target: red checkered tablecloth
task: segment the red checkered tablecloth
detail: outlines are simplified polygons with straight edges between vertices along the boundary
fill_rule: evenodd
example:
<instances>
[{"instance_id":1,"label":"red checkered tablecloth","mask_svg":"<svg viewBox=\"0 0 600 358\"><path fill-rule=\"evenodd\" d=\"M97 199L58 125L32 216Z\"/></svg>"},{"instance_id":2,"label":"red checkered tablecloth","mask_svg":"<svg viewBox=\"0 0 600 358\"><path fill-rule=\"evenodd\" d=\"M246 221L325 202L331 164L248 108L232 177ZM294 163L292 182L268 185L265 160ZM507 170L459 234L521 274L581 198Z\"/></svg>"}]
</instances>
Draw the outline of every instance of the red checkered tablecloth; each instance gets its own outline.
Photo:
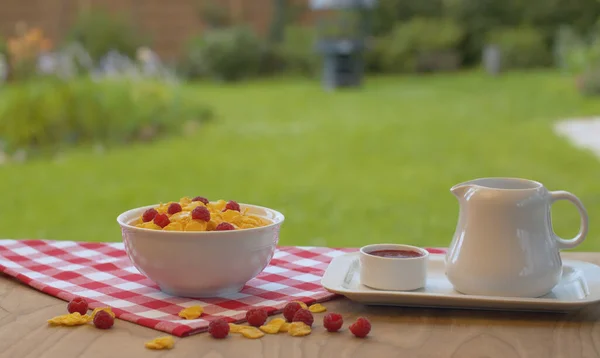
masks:
<instances>
[{"instance_id":1,"label":"red checkered tablecloth","mask_svg":"<svg viewBox=\"0 0 600 358\"><path fill-rule=\"evenodd\" d=\"M248 308L265 307L270 315L279 313L287 302L295 300L309 304L333 299L335 295L325 290L320 283L321 277L332 258L357 249L351 248L339 249L320 247L279 247L269 265L259 276L248 282L241 292L222 297L200 300L171 296L159 290L158 286L141 274L132 264L126 254L122 243L102 243L36 240L0 240L0 271L17 279L38 290L67 301L77 296L85 297L90 303L90 308L110 306L118 318L181 337L206 331L210 321L216 318L225 318L230 322L243 322ZM196 320L184 320L178 316L179 310L194 305L204 306L204 314ZM438 249L428 249L434 253Z\"/></svg>"}]
</instances>

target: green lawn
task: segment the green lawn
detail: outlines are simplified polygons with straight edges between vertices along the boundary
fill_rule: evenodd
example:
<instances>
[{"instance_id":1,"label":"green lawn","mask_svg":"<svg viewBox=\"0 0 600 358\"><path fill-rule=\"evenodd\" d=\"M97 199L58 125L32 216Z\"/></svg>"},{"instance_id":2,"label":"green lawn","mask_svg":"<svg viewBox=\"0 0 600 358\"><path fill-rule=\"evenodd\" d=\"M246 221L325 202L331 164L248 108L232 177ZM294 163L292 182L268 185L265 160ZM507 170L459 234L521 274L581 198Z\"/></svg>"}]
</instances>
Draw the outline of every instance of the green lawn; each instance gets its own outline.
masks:
<instances>
[{"instance_id":1,"label":"green lawn","mask_svg":"<svg viewBox=\"0 0 600 358\"><path fill-rule=\"evenodd\" d=\"M102 156L87 150L72 151L59 162L41 161L0 167L0 236L14 238L41 238L65 240L118 241L122 238L115 217L128 208L195 195L254 203L280 209L286 216L281 237L281 244L308 245L357 246L378 241L444 246L450 242L456 225L458 205L448 188L459 182L483 176L516 176L540 180L551 190L568 190L579 196L587 207L592 222L589 239L579 250L600 250L600 234L594 221L600 214L600 162L587 152L577 150L551 132L552 121L568 117L600 114L600 100L584 99L575 92L572 79L554 73L536 73L515 73L494 79L475 73L419 77L369 78L363 89L326 93L316 81L293 79L264 80L233 85L197 84L191 87L198 99L213 105L219 117L193 136L110 151ZM579 222L575 208L561 201L553 210L556 233L569 237L576 233Z\"/></svg>"}]
</instances>

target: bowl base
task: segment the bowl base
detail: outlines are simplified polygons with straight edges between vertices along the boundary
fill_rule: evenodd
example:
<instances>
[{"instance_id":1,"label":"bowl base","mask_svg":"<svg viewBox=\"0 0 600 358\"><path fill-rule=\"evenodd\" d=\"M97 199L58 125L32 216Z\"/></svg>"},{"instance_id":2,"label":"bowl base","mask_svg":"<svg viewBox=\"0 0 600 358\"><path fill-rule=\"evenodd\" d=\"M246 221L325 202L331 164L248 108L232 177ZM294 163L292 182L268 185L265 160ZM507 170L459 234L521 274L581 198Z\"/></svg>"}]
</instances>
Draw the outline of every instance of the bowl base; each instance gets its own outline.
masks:
<instances>
[{"instance_id":1,"label":"bowl base","mask_svg":"<svg viewBox=\"0 0 600 358\"><path fill-rule=\"evenodd\" d=\"M180 289L168 287L163 286L159 285L160 290L165 293L174 296L190 298L206 298L221 297L240 292L245 285L227 287L223 288L215 289Z\"/></svg>"}]
</instances>

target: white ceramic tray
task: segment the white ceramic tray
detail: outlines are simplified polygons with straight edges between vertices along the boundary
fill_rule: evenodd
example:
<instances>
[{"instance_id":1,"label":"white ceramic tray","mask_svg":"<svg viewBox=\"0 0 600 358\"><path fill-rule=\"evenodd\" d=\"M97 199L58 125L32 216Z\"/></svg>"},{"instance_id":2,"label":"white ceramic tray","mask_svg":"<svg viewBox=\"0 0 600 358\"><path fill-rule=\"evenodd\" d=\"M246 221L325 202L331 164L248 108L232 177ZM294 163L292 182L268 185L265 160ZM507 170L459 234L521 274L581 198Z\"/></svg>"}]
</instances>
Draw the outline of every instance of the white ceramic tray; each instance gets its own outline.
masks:
<instances>
[{"instance_id":1,"label":"white ceramic tray","mask_svg":"<svg viewBox=\"0 0 600 358\"><path fill-rule=\"evenodd\" d=\"M322 285L327 290L344 296L351 300L370 305L385 305L473 309L496 310L539 311L568 311L578 309L593 303L600 302L600 267L587 262L572 260L563 260L563 274L560 282L548 295L538 298L521 298L466 295L456 292L445 276L444 255L436 254L430 254L428 264L428 273L426 287L413 291L385 291L373 289L362 285L360 281L358 253L349 253L333 259L322 278Z\"/></svg>"}]
</instances>

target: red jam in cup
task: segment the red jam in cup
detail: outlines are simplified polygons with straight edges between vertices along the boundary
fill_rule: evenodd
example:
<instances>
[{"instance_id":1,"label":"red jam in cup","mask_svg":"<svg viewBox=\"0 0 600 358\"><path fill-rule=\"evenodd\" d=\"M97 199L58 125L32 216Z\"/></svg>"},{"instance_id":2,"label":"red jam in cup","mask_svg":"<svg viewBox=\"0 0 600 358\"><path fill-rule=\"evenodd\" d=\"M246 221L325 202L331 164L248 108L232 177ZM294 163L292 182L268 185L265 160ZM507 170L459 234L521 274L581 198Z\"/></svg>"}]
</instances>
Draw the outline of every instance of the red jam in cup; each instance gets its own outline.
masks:
<instances>
[{"instance_id":1,"label":"red jam in cup","mask_svg":"<svg viewBox=\"0 0 600 358\"><path fill-rule=\"evenodd\" d=\"M409 258L420 257L425 256L420 252L408 250L404 250L388 249L386 250L377 250L368 252L368 254L381 257L390 258Z\"/></svg>"}]
</instances>

